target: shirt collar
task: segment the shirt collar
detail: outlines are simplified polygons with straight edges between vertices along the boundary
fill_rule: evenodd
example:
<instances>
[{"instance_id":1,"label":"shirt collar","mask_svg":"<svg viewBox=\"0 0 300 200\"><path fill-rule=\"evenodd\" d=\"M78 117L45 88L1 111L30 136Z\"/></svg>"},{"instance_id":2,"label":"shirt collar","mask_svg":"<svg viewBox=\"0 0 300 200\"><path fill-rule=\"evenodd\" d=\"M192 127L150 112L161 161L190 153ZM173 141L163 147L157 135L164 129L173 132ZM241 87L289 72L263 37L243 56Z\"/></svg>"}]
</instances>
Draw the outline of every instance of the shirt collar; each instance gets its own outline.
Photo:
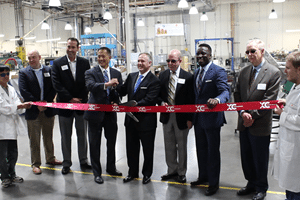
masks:
<instances>
[{"instance_id":1,"label":"shirt collar","mask_svg":"<svg viewBox=\"0 0 300 200\"><path fill-rule=\"evenodd\" d=\"M257 71L260 70L263 65L264 65L265 61L264 57L262 61L258 66L255 67L254 65L253 68L255 68Z\"/></svg>"},{"instance_id":2,"label":"shirt collar","mask_svg":"<svg viewBox=\"0 0 300 200\"><path fill-rule=\"evenodd\" d=\"M68 56L69 55L66 55L67 59L69 63L72 62L72 61L71 62ZM76 62L77 60L77 56L76 54L75 60L73 62Z\"/></svg>"},{"instance_id":3,"label":"shirt collar","mask_svg":"<svg viewBox=\"0 0 300 200\"><path fill-rule=\"evenodd\" d=\"M147 76L147 75L150 71L150 68L148 71L143 74L141 74L139 71L139 75L144 75L143 76L143 78Z\"/></svg>"},{"instance_id":4,"label":"shirt collar","mask_svg":"<svg viewBox=\"0 0 300 200\"><path fill-rule=\"evenodd\" d=\"M34 71L38 71L43 69L44 68L43 65L40 65L40 68L36 69L32 68L29 64L29 67Z\"/></svg>"},{"instance_id":5,"label":"shirt collar","mask_svg":"<svg viewBox=\"0 0 300 200\"><path fill-rule=\"evenodd\" d=\"M179 77L180 70L180 66L179 65L175 72L177 78L178 77ZM172 71L170 69L170 74L172 74Z\"/></svg>"},{"instance_id":6,"label":"shirt collar","mask_svg":"<svg viewBox=\"0 0 300 200\"><path fill-rule=\"evenodd\" d=\"M210 61L207 65L203 67L203 68L205 72L208 70L212 63L212 61ZM202 67L201 66L201 68L202 68Z\"/></svg>"},{"instance_id":7,"label":"shirt collar","mask_svg":"<svg viewBox=\"0 0 300 200\"><path fill-rule=\"evenodd\" d=\"M104 73L104 69L105 70L109 73L109 67L105 69L104 68L100 65L99 66L99 67L102 72L103 73Z\"/></svg>"}]
</instances>

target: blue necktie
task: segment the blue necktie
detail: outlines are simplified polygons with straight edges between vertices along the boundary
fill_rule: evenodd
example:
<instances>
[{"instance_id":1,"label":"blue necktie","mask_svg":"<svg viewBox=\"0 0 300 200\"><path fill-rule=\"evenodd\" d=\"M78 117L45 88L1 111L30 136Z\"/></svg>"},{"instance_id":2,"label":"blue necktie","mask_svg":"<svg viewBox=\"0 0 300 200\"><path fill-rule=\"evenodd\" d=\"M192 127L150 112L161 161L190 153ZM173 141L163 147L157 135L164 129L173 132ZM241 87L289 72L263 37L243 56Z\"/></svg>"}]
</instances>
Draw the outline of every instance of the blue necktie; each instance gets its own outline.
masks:
<instances>
[{"instance_id":1,"label":"blue necktie","mask_svg":"<svg viewBox=\"0 0 300 200\"><path fill-rule=\"evenodd\" d=\"M106 70L104 70L104 79L105 83L109 82L109 80L108 75ZM109 92L110 92L108 87L107 90L107 96L109 96Z\"/></svg>"},{"instance_id":2,"label":"blue necktie","mask_svg":"<svg viewBox=\"0 0 300 200\"><path fill-rule=\"evenodd\" d=\"M143 75L140 75L138 80L137 80L136 84L134 88L134 93L135 93L141 82L143 77Z\"/></svg>"},{"instance_id":3,"label":"blue necktie","mask_svg":"<svg viewBox=\"0 0 300 200\"><path fill-rule=\"evenodd\" d=\"M203 66L198 76L196 81L196 85L198 90L196 91L200 92L202 83L202 78L204 73L204 69Z\"/></svg>"}]
</instances>

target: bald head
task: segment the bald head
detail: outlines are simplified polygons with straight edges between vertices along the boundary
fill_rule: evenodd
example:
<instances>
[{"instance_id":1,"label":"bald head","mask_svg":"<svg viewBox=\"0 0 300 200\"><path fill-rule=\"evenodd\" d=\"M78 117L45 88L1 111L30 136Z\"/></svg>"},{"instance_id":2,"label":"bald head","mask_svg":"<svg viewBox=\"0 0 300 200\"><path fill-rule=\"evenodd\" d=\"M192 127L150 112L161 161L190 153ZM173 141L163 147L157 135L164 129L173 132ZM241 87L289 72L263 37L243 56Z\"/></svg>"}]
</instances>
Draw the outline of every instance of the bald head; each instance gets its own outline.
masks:
<instances>
[{"instance_id":1,"label":"bald head","mask_svg":"<svg viewBox=\"0 0 300 200\"><path fill-rule=\"evenodd\" d=\"M41 65L40 64L41 57L38 51L37 50L33 50L29 52L27 56L28 56L29 65L34 69L39 69Z\"/></svg>"},{"instance_id":2,"label":"bald head","mask_svg":"<svg viewBox=\"0 0 300 200\"><path fill-rule=\"evenodd\" d=\"M168 67L171 71L175 72L178 68L181 62L181 52L179 50L175 49L174 49L172 50L171 50L167 60Z\"/></svg>"}]
</instances>

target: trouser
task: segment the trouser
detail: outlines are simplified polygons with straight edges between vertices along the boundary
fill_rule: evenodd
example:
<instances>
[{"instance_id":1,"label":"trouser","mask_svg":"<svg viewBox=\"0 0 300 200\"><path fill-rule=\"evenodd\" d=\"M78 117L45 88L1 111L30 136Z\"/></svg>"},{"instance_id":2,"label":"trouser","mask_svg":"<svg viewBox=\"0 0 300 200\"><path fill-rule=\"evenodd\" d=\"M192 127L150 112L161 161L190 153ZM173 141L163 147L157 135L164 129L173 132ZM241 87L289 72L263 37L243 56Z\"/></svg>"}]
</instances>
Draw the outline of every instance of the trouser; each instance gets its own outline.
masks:
<instances>
[{"instance_id":1,"label":"trouser","mask_svg":"<svg viewBox=\"0 0 300 200\"><path fill-rule=\"evenodd\" d=\"M8 179L12 178L16 176L15 171L15 166L17 161L18 155L17 140L0 140L0 166L1 180Z\"/></svg>"}]
</instances>

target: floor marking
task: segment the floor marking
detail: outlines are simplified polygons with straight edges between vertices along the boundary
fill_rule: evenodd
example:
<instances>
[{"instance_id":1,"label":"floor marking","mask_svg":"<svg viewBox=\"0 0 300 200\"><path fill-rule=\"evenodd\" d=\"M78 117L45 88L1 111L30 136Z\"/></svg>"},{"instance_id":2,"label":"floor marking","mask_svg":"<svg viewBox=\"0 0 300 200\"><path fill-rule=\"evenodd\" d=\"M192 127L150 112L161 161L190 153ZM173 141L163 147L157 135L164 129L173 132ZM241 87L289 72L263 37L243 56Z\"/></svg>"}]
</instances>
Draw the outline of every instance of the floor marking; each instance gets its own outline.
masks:
<instances>
[{"instance_id":1,"label":"floor marking","mask_svg":"<svg viewBox=\"0 0 300 200\"><path fill-rule=\"evenodd\" d=\"M190 184L188 183L180 183L172 181L165 181L155 180L151 179L152 182L163 183L165 183L175 185L183 185L190 186ZM61 168L57 168L49 167L40 166L41 169L44 169L56 171L61 171ZM91 172L77 171L71 170L70 172L76 173L78 174L82 174L93 175L93 173ZM237 191L241 189L239 188L229 187L221 186L218 188L222 189L231 190L235 190ZM280 195L284 195L286 194L285 192L267 191L267 193L272 194ZM108 177L121 178L126 178L123 176L117 176L106 174L102 174L102 176ZM28 167L31 167L31 165L27 164L16 163L16 165ZM192 186L195 187L208 187L208 185L200 185L198 186ZM141 181L143 179L141 178L135 178L135 180L137 180Z\"/></svg>"}]
</instances>

